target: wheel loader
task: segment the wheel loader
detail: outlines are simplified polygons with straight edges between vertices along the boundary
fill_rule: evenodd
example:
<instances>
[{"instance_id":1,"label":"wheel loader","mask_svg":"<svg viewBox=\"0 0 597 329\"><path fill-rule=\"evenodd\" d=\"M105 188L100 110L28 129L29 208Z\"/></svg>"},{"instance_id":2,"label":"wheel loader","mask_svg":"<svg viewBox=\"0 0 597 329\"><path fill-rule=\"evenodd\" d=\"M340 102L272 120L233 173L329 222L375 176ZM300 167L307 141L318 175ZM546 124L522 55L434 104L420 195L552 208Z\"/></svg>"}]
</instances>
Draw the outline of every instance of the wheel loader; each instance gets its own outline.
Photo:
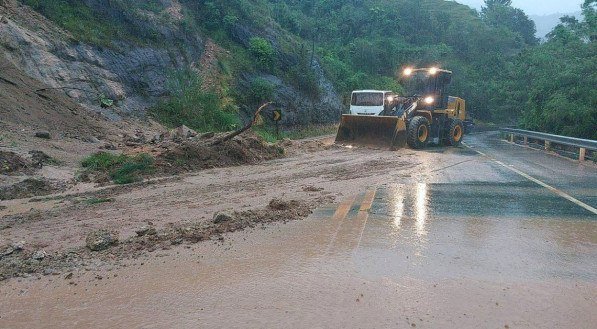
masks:
<instances>
[{"instance_id":1,"label":"wheel loader","mask_svg":"<svg viewBox=\"0 0 597 329\"><path fill-rule=\"evenodd\" d=\"M351 100L351 114L343 114L336 138L336 143L340 144L389 147L391 149L399 149L407 145L415 149L425 148L430 142L447 145L456 146L461 144L464 133L463 121L466 117L465 101L461 98L449 96L446 90L451 81L452 72L433 67L417 69L410 68L404 69L403 76L407 96L398 96L389 92L361 91L353 92ZM363 110L363 104L373 106L377 111L369 111Z\"/></svg>"}]
</instances>

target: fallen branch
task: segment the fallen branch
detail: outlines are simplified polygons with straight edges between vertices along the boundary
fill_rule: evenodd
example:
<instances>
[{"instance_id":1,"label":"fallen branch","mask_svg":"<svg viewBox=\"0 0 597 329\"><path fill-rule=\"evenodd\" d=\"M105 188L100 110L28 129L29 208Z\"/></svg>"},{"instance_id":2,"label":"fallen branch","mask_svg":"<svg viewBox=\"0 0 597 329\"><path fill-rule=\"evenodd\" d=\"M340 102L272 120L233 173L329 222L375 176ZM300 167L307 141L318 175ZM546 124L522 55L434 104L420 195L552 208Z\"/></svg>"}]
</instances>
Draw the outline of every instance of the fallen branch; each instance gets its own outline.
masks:
<instances>
[{"instance_id":1,"label":"fallen branch","mask_svg":"<svg viewBox=\"0 0 597 329\"><path fill-rule=\"evenodd\" d=\"M243 128L225 136L224 138L217 140L213 143L212 142L212 146L218 145L225 142L230 140L239 135L245 132L251 128L256 122L261 111L268 106L272 104L272 102L267 102L258 108L254 115L253 119L244 127Z\"/></svg>"}]
</instances>

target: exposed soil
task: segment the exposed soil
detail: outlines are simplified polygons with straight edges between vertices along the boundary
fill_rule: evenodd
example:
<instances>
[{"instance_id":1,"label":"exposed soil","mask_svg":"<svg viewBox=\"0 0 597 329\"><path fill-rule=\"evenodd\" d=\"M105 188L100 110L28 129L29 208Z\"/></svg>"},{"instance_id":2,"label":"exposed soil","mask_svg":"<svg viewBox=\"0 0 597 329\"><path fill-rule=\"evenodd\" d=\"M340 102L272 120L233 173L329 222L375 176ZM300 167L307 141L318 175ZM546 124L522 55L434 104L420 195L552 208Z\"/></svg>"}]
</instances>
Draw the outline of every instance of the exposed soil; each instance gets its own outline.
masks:
<instances>
[{"instance_id":1,"label":"exposed soil","mask_svg":"<svg viewBox=\"0 0 597 329\"><path fill-rule=\"evenodd\" d=\"M131 150L129 153L148 153L156 157L156 165L161 173L169 174L224 167L252 164L283 157L285 153L284 148L275 144L266 143L258 136L251 132L247 132L229 141L215 145L215 141L222 138L225 134L217 134L210 138L199 137L178 142L172 141L165 141L155 146L150 145Z\"/></svg>"},{"instance_id":2,"label":"exposed soil","mask_svg":"<svg viewBox=\"0 0 597 329\"><path fill-rule=\"evenodd\" d=\"M222 217L226 220L203 221L186 225L170 225L160 230L156 230L153 226L146 226L141 230L137 230L136 235L118 243L116 239L102 251L89 246L89 239L96 239L99 234L114 234L104 230L92 232L87 235L87 246L80 246L56 253L50 254L43 249L43 244L32 245L33 249L25 247L25 242L17 242L0 246L0 281L17 276L27 276L33 274L57 274L86 266L90 263L98 261L117 264L119 260L137 257L148 251L165 250L171 246L186 243L195 243L211 239L224 240L223 234L267 224L273 222L285 222L305 218L310 214L317 203L304 201L272 199L267 207L259 209L227 213Z\"/></svg>"},{"instance_id":3,"label":"exposed soil","mask_svg":"<svg viewBox=\"0 0 597 329\"><path fill-rule=\"evenodd\" d=\"M25 159L17 154L13 152L7 151L0 151L0 175L12 175L23 172L27 171L32 166L31 162Z\"/></svg>"},{"instance_id":4,"label":"exposed soil","mask_svg":"<svg viewBox=\"0 0 597 329\"><path fill-rule=\"evenodd\" d=\"M193 243L217 237L225 233L277 221L284 221L303 218L315 207L333 202L338 197L361 190L362 186L388 182L387 169L410 172L419 162L408 149L400 153L342 148L333 145L333 138L282 142L285 147L265 143L249 133L224 144L209 148L210 140L200 137L179 142L165 142L132 147L126 152L153 153L162 169L161 177L151 178L143 182L121 186L96 186L80 183L63 193L28 199L2 201L0 211L0 246L10 246L23 240L24 248L0 259L0 265L5 277L47 274L69 270L77 271L83 268L93 269L96 263L118 264L120 259L133 257L173 245ZM85 247L87 235L98 230L114 231L121 244L101 252L91 252ZM155 230L155 234L139 236L137 232L146 225ZM223 212L233 219L214 222L214 215ZM33 259L33 255L40 256L43 250L44 259Z\"/></svg>"}]
</instances>

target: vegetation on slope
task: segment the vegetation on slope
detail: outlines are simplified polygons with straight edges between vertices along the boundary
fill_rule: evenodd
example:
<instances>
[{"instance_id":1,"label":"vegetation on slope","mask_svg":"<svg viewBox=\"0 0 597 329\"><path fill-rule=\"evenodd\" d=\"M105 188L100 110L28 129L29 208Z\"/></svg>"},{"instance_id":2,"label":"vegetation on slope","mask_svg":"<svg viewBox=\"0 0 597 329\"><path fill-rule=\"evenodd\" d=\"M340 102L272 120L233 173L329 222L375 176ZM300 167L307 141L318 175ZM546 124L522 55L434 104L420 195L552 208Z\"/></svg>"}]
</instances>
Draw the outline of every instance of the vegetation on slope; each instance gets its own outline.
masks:
<instances>
[{"instance_id":1,"label":"vegetation on slope","mask_svg":"<svg viewBox=\"0 0 597 329\"><path fill-rule=\"evenodd\" d=\"M314 99L321 97L314 68L320 65L345 101L351 90L364 88L387 89L401 92L398 74L404 66L441 66L455 72L451 93L463 97L476 118L503 124L518 124L526 128L595 139L597 95L595 91L597 66L595 46L596 32L595 16L597 0L586 0L583 6L584 22L566 17L542 45L535 37L535 26L525 13L512 7L511 0L487 0L481 13L452 1L436 0L378 0L356 1L334 0L181 0L184 14L183 27L188 31L208 36L230 51L232 57L224 64L225 74L238 78L248 73L271 74L279 77ZM68 30L75 31L86 42L99 43L110 38L127 39L127 35L144 36L127 24L117 22L108 29L104 21L86 9L84 3L67 0L24 0ZM161 105L154 112L167 123L176 124L173 120L181 113L181 122L204 121L207 128L201 129L200 123L189 125L200 130L225 128L234 122L225 115L218 119L194 118L214 113L202 110L196 111L174 101ZM256 79L247 86L232 83L224 87L236 104L253 107L271 93L273 86L265 80ZM129 3L131 9L147 10L159 14L166 11L161 2L151 0L141 8L137 1L117 0L110 2L109 6ZM199 99L203 109L221 105L204 91L195 89L199 95L186 95ZM77 12L72 15L56 14L56 7Z\"/></svg>"}]
</instances>

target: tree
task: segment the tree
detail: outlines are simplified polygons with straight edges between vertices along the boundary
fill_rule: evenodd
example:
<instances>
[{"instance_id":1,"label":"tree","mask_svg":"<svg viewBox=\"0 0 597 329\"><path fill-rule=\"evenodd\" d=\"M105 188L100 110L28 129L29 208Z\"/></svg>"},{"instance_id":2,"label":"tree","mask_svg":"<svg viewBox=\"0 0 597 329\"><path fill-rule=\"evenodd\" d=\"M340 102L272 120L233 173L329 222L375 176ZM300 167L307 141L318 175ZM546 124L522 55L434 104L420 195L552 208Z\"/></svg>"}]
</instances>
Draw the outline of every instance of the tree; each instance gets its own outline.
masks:
<instances>
[{"instance_id":1,"label":"tree","mask_svg":"<svg viewBox=\"0 0 597 329\"><path fill-rule=\"evenodd\" d=\"M530 45L534 45L538 44L538 40L536 37L536 27L534 22L521 10L511 6L511 0L485 0L485 7L481 8L481 18L489 25L496 28L505 28L511 31L519 34L522 38L525 44Z\"/></svg>"}]
</instances>

